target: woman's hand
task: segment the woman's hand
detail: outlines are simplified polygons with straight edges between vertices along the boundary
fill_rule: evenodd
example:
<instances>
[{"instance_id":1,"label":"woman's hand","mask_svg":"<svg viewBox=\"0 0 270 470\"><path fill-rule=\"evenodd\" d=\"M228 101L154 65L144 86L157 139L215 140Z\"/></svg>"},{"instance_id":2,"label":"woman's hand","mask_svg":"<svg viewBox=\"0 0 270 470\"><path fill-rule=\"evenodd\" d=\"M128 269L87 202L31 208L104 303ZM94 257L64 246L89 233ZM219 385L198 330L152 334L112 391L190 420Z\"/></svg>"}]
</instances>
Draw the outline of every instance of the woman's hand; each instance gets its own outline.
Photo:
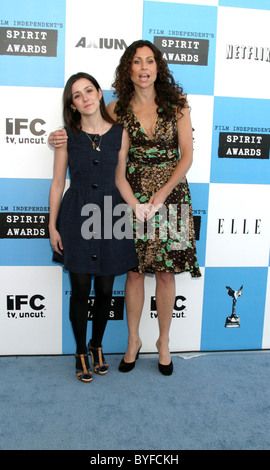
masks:
<instances>
[{"instance_id":1,"label":"woman's hand","mask_svg":"<svg viewBox=\"0 0 270 470\"><path fill-rule=\"evenodd\" d=\"M149 209L148 208L148 204L138 204L140 203L136 204L135 212L136 218L141 222L143 222L148 219L147 218Z\"/></svg>"},{"instance_id":2,"label":"woman's hand","mask_svg":"<svg viewBox=\"0 0 270 470\"><path fill-rule=\"evenodd\" d=\"M147 212L146 217L147 220L151 219L154 215L156 211L158 211L163 205L165 201L167 196L164 190L162 189L155 193L151 196L148 202L148 204L146 204L147 208Z\"/></svg>"},{"instance_id":3,"label":"woman's hand","mask_svg":"<svg viewBox=\"0 0 270 470\"><path fill-rule=\"evenodd\" d=\"M55 148L59 148L60 147L67 142L68 137L67 136L65 129L61 129L50 133L48 140L50 145Z\"/></svg>"},{"instance_id":4,"label":"woman's hand","mask_svg":"<svg viewBox=\"0 0 270 470\"><path fill-rule=\"evenodd\" d=\"M56 229L49 229L50 235L50 242L52 247L54 251L61 255L62 255L63 250L63 246L60 234L59 233Z\"/></svg>"}]
</instances>

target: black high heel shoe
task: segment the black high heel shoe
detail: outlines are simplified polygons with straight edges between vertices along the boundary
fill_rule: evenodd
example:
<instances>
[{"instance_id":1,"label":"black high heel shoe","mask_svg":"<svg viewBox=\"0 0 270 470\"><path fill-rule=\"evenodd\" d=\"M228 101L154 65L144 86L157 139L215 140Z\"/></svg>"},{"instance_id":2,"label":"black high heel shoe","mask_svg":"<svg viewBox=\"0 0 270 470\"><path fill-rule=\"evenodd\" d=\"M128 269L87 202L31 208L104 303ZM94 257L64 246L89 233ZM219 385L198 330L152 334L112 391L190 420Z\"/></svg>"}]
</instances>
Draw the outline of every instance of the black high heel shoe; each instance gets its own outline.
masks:
<instances>
[{"instance_id":1,"label":"black high heel shoe","mask_svg":"<svg viewBox=\"0 0 270 470\"><path fill-rule=\"evenodd\" d=\"M159 371L164 375L167 376L171 375L173 371L173 363L171 360L170 364L166 365L163 365L159 363L158 364Z\"/></svg>"},{"instance_id":2,"label":"black high heel shoe","mask_svg":"<svg viewBox=\"0 0 270 470\"><path fill-rule=\"evenodd\" d=\"M119 371L125 373L131 371L135 366L136 360L138 359L141 346L140 347L137 352L135 359L135 361L128 363L124 361L124 356L122 359L119 365Z\"/></svg>"},{"instance_id":3,"label":"black high heel shoe","mask_svg":"<svg viewBox=\"0 0 270 470\"><path fill-rule=\"evenodd\" d=\"M173 364L172 359L171 361L168 365L164 365L159 362L158 363L158 368L161 374L168 376L172 375L173 371ZM158 346L158 342L157 340L156 345L156 346L159 351Z\"/></svg>"}]
</instances>

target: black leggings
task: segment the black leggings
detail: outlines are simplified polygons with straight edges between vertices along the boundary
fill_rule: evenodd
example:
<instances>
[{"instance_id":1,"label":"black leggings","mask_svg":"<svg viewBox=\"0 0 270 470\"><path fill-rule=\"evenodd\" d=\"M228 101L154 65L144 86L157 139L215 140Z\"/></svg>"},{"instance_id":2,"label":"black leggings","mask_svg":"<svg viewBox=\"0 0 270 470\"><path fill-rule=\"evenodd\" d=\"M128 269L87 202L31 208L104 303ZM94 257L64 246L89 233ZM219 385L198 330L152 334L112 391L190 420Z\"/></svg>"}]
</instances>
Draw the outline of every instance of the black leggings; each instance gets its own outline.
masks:
<instances>
[{"instance_id":1,"label":"black leggings","mask_svg":"<svg viewBox=\"0 0 270 470\"><path fill-rule=\"evenodd\" d=\"M71 287L72 291L70 301L70 321L71 321L76 343L77 351L76 349L77 354L86 354L87 350L86 342L88 307L89 297L91 286L92 274L79 274L70 272ZM91 344L95 347L100 347L102 344L102 340L109 315L111 305L113 282L114 284L114 275L107 276L96 276L94 280L95 298L92 326L92 335Z\"/></svg>"}]
</instances>

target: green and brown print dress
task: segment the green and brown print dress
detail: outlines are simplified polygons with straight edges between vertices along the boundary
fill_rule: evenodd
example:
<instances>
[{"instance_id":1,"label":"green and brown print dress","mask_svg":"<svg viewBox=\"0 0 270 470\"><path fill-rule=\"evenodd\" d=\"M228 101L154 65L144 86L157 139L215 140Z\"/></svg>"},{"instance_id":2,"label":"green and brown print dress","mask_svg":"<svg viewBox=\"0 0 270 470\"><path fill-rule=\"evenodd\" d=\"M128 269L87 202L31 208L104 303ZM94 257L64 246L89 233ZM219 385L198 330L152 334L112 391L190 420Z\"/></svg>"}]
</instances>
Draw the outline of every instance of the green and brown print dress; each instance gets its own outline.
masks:
<instances>
[{"instance_id":1,"label":"green and brown print dress","mask_svg":"<svg viewBox=\"0 0 270 470\"><path fill-rule=\"evenodd\" d=\"M133 223L134 238L139 262L138 271L143 273L166 272L180 273L189 271L192 277L201 277L197 259L193 216L190 192L185 176L180 183L176 186L166 200L163 206L148 223L138 222L134 214ZM127 168L127 177L138 203L146 203L153 194L164 186L179 162L177 120L168 119L159 112L152 140L148 137L130 107L124 117L117 113L117 122L127 129L130 141L129 158Z\"/></svg>"}]
</instances>

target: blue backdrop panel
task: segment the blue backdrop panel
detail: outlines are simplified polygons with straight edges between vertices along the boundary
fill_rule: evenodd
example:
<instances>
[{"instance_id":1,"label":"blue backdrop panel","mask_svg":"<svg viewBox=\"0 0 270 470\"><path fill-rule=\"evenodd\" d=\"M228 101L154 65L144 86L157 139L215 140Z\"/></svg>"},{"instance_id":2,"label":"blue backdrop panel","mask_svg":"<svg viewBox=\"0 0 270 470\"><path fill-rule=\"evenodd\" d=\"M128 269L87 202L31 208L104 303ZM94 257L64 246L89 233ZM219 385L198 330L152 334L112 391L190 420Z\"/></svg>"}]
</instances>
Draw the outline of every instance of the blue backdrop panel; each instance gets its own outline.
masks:
<instances>
[{"instance_id":1,"label":"blue backdrop panel","mask_svg":"<svg viewBox=\"0 0 270 470\"><path fill-rule=\"evenodd\" d=\"M143 37L154 43L159 47L169 64L175 79L184 87L184 91L189 94L213 94L214 86L215 52L217 20L217 7L171 3L147 2L147 0L144 5Z\"/></svg>"},{"instance_id":2,"label":"blue backdrop panel","mask_svg":"<svg viewBox=\"0 0 270 470\"><path fill-rule=\"evenodd\" d=\"M251 0L219 0L219 5L222 6L245 8L257 9L268 10L269 8L269 1L267 0L255 0L257 1Z\"/></svg>"},{"instance_id":3,"label":"blue backdrop panel","mask_svg":"<svg viewBox=\"0 0 270 470\"><path fill-rule=\"evenodd\" d=\"M0 241L1 253L1 265L6 266L10 265L17 266L47 266L52 265L52 252L49 241L48 234L49 192L51 181L47 179L46 180L24 179L0 179L0 199L1 235Z\"/></svg>"},{"instance_id":4,"label":"blue backdrop panel","mask_svg":"<svg viewBox=\"0 0 270 470\"><path fill-rule=\"evenodd\" d=\"M244 98L216 97L214 99L213 132L211 166L211 182L220 183L247 183L270 184L270 165L269 161L270 135L270 124L266 117L270 115L270 101Z\"/></svg>"},{"instance_id":5,"label":"blue backdrop panel","mask_svg":"<svg viewBox=\"0 0 270 470\"><path fill-rule=\"evenodd\" d=\"M252 349L261 349L262 345L267 277L268 268L205 268L205 283L201 341L201 350L229 350ZM237 299L236 306L236 314L240 319L240 327L225 327L226 318L232 314L233 299L227 292L226 286L231 287L232 290L237 291L243 286L242 295Z\"/></svg>"},{"instance_id":6,"label":"blue backdrop panel","mask_svg":"<svg viewBox=\"0 0 270 470\"><path fill-rule=\"evenodd\" d=\"M0 75L0 85L13 86L64 87L65 49L65 18L66 0L58 0L57 7L54 0L28 0L25 2L18 0L9 1L1 2L1 10L2 26L0 29L1 38L0 53L0 66L2 71L6 71Z\"/></svg>"}]
</instances>

